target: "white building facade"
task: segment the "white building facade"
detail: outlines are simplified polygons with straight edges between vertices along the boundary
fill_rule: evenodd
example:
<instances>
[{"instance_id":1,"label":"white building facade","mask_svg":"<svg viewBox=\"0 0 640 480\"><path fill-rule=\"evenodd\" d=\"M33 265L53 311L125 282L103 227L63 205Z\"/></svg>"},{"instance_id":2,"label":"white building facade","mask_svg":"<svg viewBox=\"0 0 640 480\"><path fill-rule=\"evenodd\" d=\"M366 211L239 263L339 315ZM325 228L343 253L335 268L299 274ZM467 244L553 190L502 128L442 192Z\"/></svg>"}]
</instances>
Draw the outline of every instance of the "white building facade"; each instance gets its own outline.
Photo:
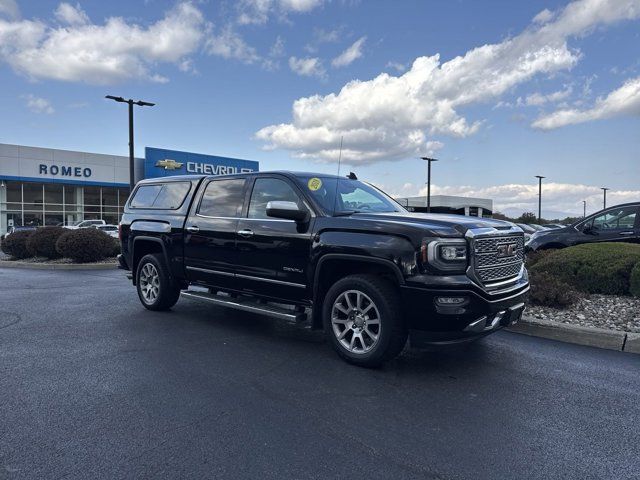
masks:
<instances>
[{"instance_id":1,"label":"white building facade","mask_svg":"<svg viewBox=\"0 0 640 480\"><path fill-rule=\"evenodd\" d=\"M493 201L490 199L456 196L436 195L431 195L431 213L443 213L482 217L491 217L493 214ZM427 212L427 196L419 196L417 197L410 197L396 198L397 201L411 211L420 212Z\"/></svg>"},{"instance_id":2,"label":"white building facade","mask_svg":"<svg viewBox=\"0 0 640 480\"><path fill-rule=\"evenodd\" d=\"M102 219L109 223L117 224L129 194L129 157L6 144L0 144L0 234L4 234L12 226L68 225L85 219ZM136 165L140 179L142 162L138 161Z\"/></svg>"}]
</instances>

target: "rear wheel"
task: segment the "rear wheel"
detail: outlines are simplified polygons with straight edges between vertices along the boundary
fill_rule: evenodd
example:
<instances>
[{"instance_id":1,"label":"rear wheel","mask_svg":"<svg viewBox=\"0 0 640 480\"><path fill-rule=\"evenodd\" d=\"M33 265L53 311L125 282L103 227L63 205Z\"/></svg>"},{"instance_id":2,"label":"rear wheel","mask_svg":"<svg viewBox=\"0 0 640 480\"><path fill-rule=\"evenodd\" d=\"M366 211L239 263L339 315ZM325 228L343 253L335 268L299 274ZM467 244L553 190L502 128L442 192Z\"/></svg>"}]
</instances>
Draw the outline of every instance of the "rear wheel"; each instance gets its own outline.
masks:
<instances>
[{"instance_id":1,"label":"rear wheel","mask_svg":"<svg viewBox=\"0 0 640 480\"><path fill-rule=\"evenodd\" d=\"M178 301L180 294L180 287L176 283L172 281L162 257L156 253L143 256L138 265L136 281L137 291L141 302L147 309L156 311L167 310L174 306Z\"/></svg>"},{"instance_id":2,"label":"rear wheel","mask_svg":"<svg viewBox=\"0 0 640 480\"><path fill-rule=\"evenodd\" d=\"M339 355L350 363L367 367L376 367L398 355L406 344L407 334L402 318L397 289L385 279L372 275L352 275L342 279L333 285L327 293L323 307L324 328L330 342Z\"/></svg>"}]
</instances>

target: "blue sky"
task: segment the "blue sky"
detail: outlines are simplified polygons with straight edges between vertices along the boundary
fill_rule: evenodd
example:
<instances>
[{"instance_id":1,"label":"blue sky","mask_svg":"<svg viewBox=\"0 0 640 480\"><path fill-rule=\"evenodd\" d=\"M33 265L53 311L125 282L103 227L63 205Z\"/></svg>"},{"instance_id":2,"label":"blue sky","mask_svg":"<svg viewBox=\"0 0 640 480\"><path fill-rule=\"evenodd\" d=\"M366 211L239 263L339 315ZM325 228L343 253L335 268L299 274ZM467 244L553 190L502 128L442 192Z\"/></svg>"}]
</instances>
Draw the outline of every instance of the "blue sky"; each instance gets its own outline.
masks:
<instances>
[{"instance_id":1,"label":"blue sky","mask_svg":"<svg viewBox=\"0 0 640 480\"><path fill-rule=\"evenodd\" d=\"M600 185L610 187L610 203L640 199L640 0L513 1L367 1L347 0L133 1L33 2L0 0L0 105L0 142L119 154L127 153L126 108L102 98L107 93L157 102L157 107L136 110L136 153L142 157L144 145L260 160L262 169L288 169L336 172L339 138L344 136L343 167L397 195L413 195L424 189L425 166L417 157L428 153L442 160L433 169L434 192L491 197L499 209L514 213L537 208L535 174L546 175L543 213L579 213L586 198L592 211L601 205Z\"/></svg>"}]
</instances>

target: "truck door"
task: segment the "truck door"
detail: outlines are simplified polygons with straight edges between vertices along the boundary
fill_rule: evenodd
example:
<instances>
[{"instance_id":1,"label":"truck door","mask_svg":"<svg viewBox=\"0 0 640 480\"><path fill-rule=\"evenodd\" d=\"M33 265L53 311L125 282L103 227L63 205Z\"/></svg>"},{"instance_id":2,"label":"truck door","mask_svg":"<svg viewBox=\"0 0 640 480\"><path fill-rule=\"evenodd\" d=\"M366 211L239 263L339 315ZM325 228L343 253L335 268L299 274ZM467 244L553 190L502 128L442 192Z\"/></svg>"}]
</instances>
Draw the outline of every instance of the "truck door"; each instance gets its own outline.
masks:
<instances>
[{"instance_id":1,"label":"truck door","mask_svg":"<svg viewBox=\"0 0 640 480\"><path fill-rule=\"evenodd\" d=\"M294 221L268 217L266 213L267 202L280 200L295 202L302 208L310 210L293 184L283 177L271 176L267 177L259 176L254 182L248 206L245 210L245 215L238 223L237 250L238 254L237 279L242 289L273 297L291 300L304 300L307 294L307 269L310 262L311 234L313 222L315 218L312 213L309 223L299 224Z\"/></svg>"},{"instance_id":2,"label":"truck door","mask_svg":"<svg viewBox=\"0 0 640 480\"><path fill-rule=\"evenodd\" d=\"M190 281L202 283L215 287L236 289L234 274L237 261L236 234L239 216L242 209L246 182L245 178L209 179L195 200L185 224L184 241L184 261L187 277Z\"/></svg>"}]
</instances>

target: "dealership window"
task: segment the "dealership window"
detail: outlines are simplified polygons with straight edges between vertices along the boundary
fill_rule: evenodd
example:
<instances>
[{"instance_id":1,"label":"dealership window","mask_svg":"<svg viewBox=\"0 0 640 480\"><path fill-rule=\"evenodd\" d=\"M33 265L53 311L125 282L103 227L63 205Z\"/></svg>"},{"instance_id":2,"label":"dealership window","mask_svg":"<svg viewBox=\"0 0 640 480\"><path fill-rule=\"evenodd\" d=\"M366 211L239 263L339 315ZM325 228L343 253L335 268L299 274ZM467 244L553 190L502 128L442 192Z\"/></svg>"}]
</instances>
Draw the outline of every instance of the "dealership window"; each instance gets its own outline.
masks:
<instances>
[{"instance_id":1,"label":"dealership window","mask_svg":"<svg viewBox=\"0 0 640 480\"><path fill-rule=\"evenodd\" d=\"M128 196L128 188L65 185L61 183L50 183L18 182L7 180L3 182L4 196L0 205L0 233L4 233L10 226L33 225L33 226L71 224L87 219L102 219L111 224L117 224L122 216L124 204Z\"/></svg>"}]
</instances>

